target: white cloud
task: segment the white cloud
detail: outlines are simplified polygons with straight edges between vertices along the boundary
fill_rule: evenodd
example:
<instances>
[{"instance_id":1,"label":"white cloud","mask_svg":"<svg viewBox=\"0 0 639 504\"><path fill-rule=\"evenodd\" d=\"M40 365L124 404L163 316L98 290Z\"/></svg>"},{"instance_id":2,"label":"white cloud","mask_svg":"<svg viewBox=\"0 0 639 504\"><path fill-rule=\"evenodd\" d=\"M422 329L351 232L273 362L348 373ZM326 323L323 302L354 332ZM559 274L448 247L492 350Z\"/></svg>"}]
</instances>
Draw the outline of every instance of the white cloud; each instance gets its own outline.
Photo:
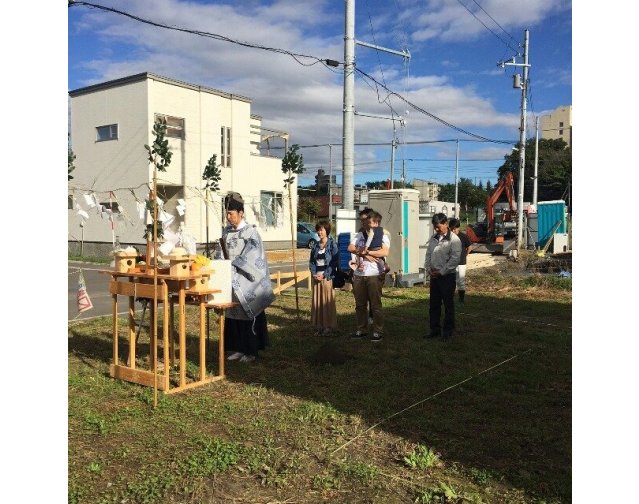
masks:
<instances>
[{"instance_id":1,"label":"white cloud","mask_svg":"<svg viewBox=\"0 0 639 504\"><path fill-rule=\"evenodd\" d=\"M246 96L252 100L252 112L263 116L263 126L290 132L292 142L303 145L342 143L342 67L330 69L319 63L305 67L289 56L156 27L110 13L76 8L79 21L70 24L69 33L96 34L102 43L95 59L74 63L91 75L81 86L147 71L180 80ZM117 1L111 4L134 15L170 25L222 34L234 39L341 61L343 57L343 12L326 0L282 0L271 3L252 1L224 4L203 4L173 0L139 0L122 6ZM515 105L511 113L502 113L490 99L472 86L455 85L448 76L429 74L419 68L412 68L409 79L401 68L401 59L396 57L391 63L383 63L380 68L366 67L366 72L418 106L456 126L488 136L480 130L495 127L515 138L519 119ZM413 40L427 40L435 36L450 40L476 37L484 28L454 0L427 2L398 1L405 9L401 15L376 16L372 21L375 28L395 20L410 24ZM396 97L387 98L388 92L358 78L356 82L356 110L389 116L391 111L381 100L388 99L398 115L410 111L403 134L406 141L456 137L459 133L418 112ZM481 5L506 27L526 21L536 22L557 7L551 0L523 1L489 0ZM390 144L393 132L391 121L357 117L355 123L356 143L375 142ZM328 148L314 148L303 151L307 164L328 167ZM356 162L377 161L379 153L388 147L356 147ZM376 41L402 39L397 28L387 31L375 30ZM333 165L341 167L341 149L333 146ZM378 170L379 166L371 165L355 171ZM310 65L315 60L303 59L303 63ZM446 65L457 65L450 59Z\"/></svg>"},{"instance_id":2,"label":"white cloud","mask_svg":"<svg viewBox=\"0 0 639 504\"><path fill-rule=\"evenodd\" d=\"M464 2L467 9L458 0L433 0L429 1L408 2L399 22L409 26L412 31L412 41L422 42L436 38L446 41L456 41L473 40L491 30L512 44L508 32L512 27L534 26L550 14L571 8L571 0L486 0L481 2L481 9L476 2Z\"/></svg>"}]
</instances>

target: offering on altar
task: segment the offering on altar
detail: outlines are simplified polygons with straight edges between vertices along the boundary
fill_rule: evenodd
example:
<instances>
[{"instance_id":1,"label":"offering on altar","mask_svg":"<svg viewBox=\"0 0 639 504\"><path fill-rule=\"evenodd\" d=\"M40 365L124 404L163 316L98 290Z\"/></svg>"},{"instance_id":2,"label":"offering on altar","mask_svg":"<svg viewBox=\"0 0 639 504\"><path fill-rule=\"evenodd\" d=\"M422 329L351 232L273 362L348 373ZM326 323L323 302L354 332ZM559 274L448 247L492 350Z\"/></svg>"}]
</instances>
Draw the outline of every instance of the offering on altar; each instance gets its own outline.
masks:
<instances>
[{"instance_id":1,"label":"offering on altar","mask_svg":"<svg viewBox=\"0 0 639 504\"><path fill-rule=\"evenodd\" d=\"M169 263L169 267L170 275L178 277L185 277L190 275L190 262L192 262L192 257L187 255L173 255L168 255Z\"/></svg>"},{"instance_id":2,"label":"offering on altar","mask_svg":"<svg viewBox=\"0 0 639 504\"><path fill-rule=\"evenodd\" d=\"M138 255L138 251L133 247L129 247L127 248L118 250L114 252L115 263L114 264L114 268L116 271L125 273L129 271L130 269L135 268L135 262Z\"/></svg>"}]
</instances>

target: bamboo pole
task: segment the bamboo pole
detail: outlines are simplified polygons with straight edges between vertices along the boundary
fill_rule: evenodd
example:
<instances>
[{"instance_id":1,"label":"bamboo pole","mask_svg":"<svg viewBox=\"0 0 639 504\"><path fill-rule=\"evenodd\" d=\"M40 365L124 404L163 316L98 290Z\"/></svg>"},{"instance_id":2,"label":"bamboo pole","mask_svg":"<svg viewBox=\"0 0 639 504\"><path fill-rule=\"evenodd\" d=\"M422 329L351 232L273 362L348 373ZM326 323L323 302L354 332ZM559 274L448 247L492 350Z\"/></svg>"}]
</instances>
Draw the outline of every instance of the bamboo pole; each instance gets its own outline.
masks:
<instances>
[{"instance_id":1,"label":"bamboo pole","mask_svg":"<svg viewBox=\"0 0 639 504\"><path fill-rule=\"evenodd\" d=\"M152 239L152 235L149 235L148 231L146 227L146 223L145 221L146 239L146 263L143 271L149 271L151 267L151 255ZM149 193L149 202L155 202L155 193L152 188Z\"/></svg>"},{"instance_id":2,"label":"bamboo pole","mask_svg":"<svg viewBox=\"0 0 639 504\"><path fill-rule=\"evenodd\" d=\"M154 408L156 408L158 403L157 370L157 309L158 301L157 296L158 276L158 258L157 235L157 168L154 162L153 189L153 242L154 258L153 269L154 273L153 280L154 289L153 298L153 312L152 333L153 357L153 372L154 376L153 399Z\"/></svg>"},{"instance_id":3,"label":"bamboo pole","mask_svg":"<svg viewBox=\"0 0 639 504\"><path fill-rule=\"evenodd\" d=\"M206 220L206 244L205 253L207 258L210 258L209 231L209 190L207 186L205 193L205 198Z\"/></svg>"},{"instance_id":4,"label":"bamboo pole","mask_svg":"<svg viewBox=\"0 0 639 504\"><path fill-rule=\"evenodd\" d=\"M295 289L296 311L296 316L299 320L300 315L299 310L299 301L298 292L297 277L296 258L295 254L296 250L294 238L294 231L292 207L292 202L291 183L288 184L289 206L290 223L291 231L291 244L293 259L293 269L295 281Z\"/></svg>"}]
</instances>

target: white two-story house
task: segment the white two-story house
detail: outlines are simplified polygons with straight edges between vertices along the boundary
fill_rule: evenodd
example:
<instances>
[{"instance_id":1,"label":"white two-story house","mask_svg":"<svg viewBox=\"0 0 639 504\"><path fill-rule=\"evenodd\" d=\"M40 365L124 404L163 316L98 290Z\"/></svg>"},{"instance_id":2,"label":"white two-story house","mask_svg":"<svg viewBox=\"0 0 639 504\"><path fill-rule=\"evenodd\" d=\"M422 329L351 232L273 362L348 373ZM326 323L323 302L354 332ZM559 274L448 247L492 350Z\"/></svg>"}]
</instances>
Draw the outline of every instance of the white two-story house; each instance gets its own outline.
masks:
<instances>
[{"instance_id":1,"label":"white two-story house","mask_svg":"<svg viewBox=\"0 0 639 504\"><path fill-rule=\"evenodd\" d=\"M148 73L143 73L70 91L71 147L76 157L69 187L68 233L70 251L77 253L82 245L84 255L101 255L110 250L115 236L124 244L143 244L148 217L144 215L143 206L153 184L154 169L144 145L153 145L153 125L159 116L167 120L167 135L173 159L165 172L157 172L157 193L163 203L161 217L168 232L177 233L181 229L196 240L200 250L206 242L220 237L225 220L221 200L228 191L237 191L244 197L246 222L257 225L267 249L290 248L291 239L288 191L284 189L281 161L288 143L288 134L262 128L261 117L251 114L251 102L249 98ZM207 196L202 175L209 159L215 154L221 171L220 190ZM262 141L267 138L272 149L274 136L281 142L278 157L262 154L260 148ZM293 222L297 221L297 186L292 184Z\"/></svg>"}]
</instances>

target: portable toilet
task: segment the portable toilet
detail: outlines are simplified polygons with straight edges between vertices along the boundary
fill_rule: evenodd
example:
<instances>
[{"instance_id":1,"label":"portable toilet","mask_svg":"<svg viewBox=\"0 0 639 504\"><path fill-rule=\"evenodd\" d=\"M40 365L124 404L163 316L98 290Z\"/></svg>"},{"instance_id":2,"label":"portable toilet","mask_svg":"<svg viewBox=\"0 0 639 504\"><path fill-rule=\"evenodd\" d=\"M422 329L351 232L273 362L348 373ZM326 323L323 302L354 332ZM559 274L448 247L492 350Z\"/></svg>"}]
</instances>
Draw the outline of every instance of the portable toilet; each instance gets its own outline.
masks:
<instances>
[{"instance_id":1,"label":"portable toilet","mask_svg":"<svg viewBox=\"0 0 639 504\"><path fill-rule=\"evenodd\" d=\"M345 271L349 271L349 262L351 258L351 254L348 250L348 247L352 238L354 237L355 233L347 232L342 232L337 235L337 241L339 253L339 266L340 270Z\"/></svg>"},{"instance_id":2,"label":"portable toilet","mask_svg":"<svg viewBox=\"0 0 639 504\"><path fill-rule=\"evenodd\" d=\"M390 239L390 251L387 262L390 267L390 272L395 274L397 284L406 287L423 281L418 269L423 266L419 261L419 191L412 189L393 189L389 190L369 190L369 207L383 215L381 225Z\"/></svg>"},{"instance_id":3,"label":"portable toilet","mask_svg":"<svg viewBox=\"0 0 639 504\"><path fill-rule=\"evenodd\" d=\"M565 201L561 200L553 201L539 201L537 207L537 245L541 248L543 248L553 233L567 233L567 219L566 215L567 211ZM560 223L559 227L554 229L558 221Z\"/></svg>"}]
</instances>

